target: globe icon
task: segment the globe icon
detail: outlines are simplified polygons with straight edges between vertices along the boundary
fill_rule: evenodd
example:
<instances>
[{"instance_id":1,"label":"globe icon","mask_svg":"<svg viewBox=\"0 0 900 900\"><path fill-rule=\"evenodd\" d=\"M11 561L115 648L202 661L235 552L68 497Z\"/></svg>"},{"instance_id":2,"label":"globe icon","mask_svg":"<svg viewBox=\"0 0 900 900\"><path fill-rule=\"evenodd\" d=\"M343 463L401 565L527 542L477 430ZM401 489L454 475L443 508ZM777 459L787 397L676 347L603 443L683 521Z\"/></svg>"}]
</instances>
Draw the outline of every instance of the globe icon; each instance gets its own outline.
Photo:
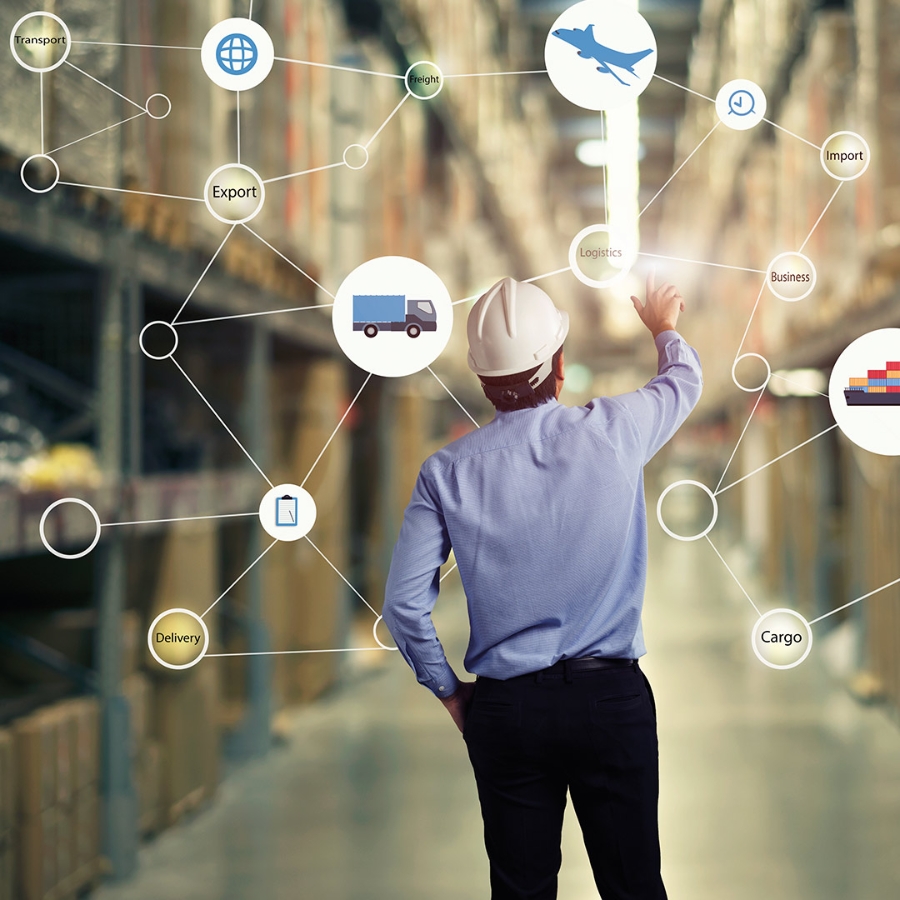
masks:
<instances>
[{"instance_id":1,"label":"globe icon","mask_svg":"<svg viewBox=\"0 0 900 900\"><path fill-rule=\"evenodd\" d=\"M236 33L224 37L219 43L216 49L216 58L220 68L228 74L241 75L248 73L255 65L258 59L258 51L255 42L245 35Z\"/></svg>"}]
</instances>

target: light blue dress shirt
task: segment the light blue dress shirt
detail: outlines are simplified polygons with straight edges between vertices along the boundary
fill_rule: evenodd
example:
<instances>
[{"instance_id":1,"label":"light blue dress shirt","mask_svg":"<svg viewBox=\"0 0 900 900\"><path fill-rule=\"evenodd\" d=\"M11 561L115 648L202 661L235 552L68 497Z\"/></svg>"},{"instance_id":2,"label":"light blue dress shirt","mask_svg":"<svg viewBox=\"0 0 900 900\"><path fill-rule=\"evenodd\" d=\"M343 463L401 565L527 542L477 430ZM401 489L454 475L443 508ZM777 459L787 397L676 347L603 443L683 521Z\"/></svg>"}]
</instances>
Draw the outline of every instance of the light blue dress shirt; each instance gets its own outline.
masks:
<instances>
[{"instance_id":1,"label":"light blue dress shirt","mask_svg":"<svg viewBox=\"0 0 900 900\"><path fill-rule=\"evenodd\" d=\"M583 407L569 408L552 399L536 408L497 413L490 423L441 449L423 463L395 547L385 592L384 621L420 682L440 697L449 697L459 685L432 624L431 613L439 593L439 570L453 548L467 601L471 633L464 665L469 672L502 680L548 667L561 659L589 656L637 658L645 653L641 622L647 563L647 530L642 468L675 433L699 400L703 383L698 355L674 330L658 335L659 374L643 388L621 396L596 398Z\"/></svg>"}]
</instances>

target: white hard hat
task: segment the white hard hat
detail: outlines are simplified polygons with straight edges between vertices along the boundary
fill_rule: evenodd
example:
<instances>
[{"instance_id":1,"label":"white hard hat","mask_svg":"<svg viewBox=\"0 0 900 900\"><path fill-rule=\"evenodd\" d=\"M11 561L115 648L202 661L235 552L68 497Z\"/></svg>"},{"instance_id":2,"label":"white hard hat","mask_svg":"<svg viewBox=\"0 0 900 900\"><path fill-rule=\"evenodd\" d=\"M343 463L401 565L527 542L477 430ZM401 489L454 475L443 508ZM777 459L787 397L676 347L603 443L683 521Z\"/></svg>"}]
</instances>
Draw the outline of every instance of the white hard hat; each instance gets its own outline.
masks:
<instances>
[{"instance_id":1,"label":"white hard hat","mask_svg":"<svg viewBox=\"0 0 900 900\"><path fill-rule=\"evenodd\" d=\"M499 377L530 370L536 366L542 367L528 382L533 386L538 385L550 374L553 356L562 345L568 332L570 316L556 308L551 299L544 291L530 283L520 283L507 277L496 284L475 303L468 317L467 329L469 348L468 365L478 376Z\"/></svg>"}]
</instances>

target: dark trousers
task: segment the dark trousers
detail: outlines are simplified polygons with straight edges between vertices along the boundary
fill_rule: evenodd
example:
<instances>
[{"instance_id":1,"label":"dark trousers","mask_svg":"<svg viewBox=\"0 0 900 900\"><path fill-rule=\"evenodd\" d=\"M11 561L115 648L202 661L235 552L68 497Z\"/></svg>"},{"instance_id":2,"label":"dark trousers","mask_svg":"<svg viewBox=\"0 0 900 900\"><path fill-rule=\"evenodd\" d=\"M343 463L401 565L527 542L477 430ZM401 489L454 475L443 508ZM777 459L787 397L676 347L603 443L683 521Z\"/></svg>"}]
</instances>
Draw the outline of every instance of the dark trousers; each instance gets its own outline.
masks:
<instances>
[{"instance_id":1,"label":"dark trousers","mask_svg":"<svg viewBox=\"0 0 900 900\"><path fill-rule=\"evenodd\" d=\"M655 704L649 684L636 662L631 666L557 675L529 675L502 681L479 677L463 733L475 774L484 822L485 842L490 864L492 900L554 900L557 896L557 876L561 863L561 830L569 790L602 900L665 900L667 895L661 878L658 827L658 753Z\"/></svg>"}]
</instances>

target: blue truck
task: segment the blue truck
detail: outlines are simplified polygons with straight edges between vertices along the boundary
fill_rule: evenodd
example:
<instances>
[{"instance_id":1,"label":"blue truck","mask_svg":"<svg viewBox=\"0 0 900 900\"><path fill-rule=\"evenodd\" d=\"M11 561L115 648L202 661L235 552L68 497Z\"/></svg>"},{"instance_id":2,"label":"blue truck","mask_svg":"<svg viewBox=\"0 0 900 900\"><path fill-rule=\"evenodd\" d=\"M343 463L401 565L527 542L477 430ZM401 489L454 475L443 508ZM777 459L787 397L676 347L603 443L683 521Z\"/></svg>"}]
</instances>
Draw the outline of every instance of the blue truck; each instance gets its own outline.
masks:
<instances>
[{"instance_id":1,"label":"blue truck","mask_svg":"<svg viewBox=\"0 0 900 900\"><path fill-rule=\"evenodd\" d=\"M410 338L416 338L424 331L437 331L437 318L434 304L431 300L415 299L407 300L406 295L353 295L353 331L362 331L368 338L374 338L380 331L405 331Z\"/></svg>"}]
</instances>

